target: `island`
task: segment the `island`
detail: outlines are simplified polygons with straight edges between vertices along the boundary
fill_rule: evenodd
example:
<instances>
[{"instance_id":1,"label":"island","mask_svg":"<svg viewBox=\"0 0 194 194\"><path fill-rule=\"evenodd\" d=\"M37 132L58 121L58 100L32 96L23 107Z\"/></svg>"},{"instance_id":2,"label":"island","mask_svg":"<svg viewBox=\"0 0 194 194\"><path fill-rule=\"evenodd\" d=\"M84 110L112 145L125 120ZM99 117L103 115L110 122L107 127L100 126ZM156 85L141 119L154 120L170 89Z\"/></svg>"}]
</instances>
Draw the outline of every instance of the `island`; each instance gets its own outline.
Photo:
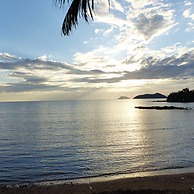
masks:
<instances>
[{"instance_id":1,"label":"island","mask_svg":"<svg viewBox=\"0 0 194 194\"><path fill-rule=\"evenodd\" d=\"M167 102L184 102L182 103L190 102L194 102L194 90L191 90L190 92L189 88L186 88L181 91L175 92L170 93L168 97L167 98Z\"/></svg>"},{"instance_id":2,"label":"island","mask_svg":"<svg viewBox=\"0 0 194 194\"><path fill-rule=\"evenodd\" d=\"M146 94L135 96L134 99L144 99L157 98L168 98L166 96L160 93L156 93L154 94Z\"/></svg>"},{"instance_id":3,"label":"island","mask_svg":"<svg viewBox=\"0 0 194 194\"><path fill-rule=\"evenodd\" d=\"M125 96L120 96L122 97L117 98L121 100L122 99L131 99L129 97Z\"/></svg>"},{"instance_id":4,"label":"island","mask_svg":"<svg viewBox=\"0 0 194 194\"><path fill-rule=\"evenodd\" d=\"M147 106L149 107L145 106L138 106L134 108L141 109L148 109L163 110L175 110L173 109L178 110L190 110L191 108L180 107L170 106Z\"/></svg>"}]
</instances>

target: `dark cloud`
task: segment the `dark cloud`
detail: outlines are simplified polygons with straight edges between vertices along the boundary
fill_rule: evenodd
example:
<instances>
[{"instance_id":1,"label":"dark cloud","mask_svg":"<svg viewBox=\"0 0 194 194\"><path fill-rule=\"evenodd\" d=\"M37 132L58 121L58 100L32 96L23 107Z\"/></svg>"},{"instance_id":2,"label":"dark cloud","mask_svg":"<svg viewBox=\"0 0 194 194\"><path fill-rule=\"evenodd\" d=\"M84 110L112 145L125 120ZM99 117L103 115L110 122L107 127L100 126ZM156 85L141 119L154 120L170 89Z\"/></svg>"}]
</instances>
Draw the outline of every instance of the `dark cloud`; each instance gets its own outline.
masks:
<instances>
[{"instance_id":1,"label":"dark cloud","mask_svg":"<svg viewBox=\"0 0 194 194\"><path fill-rule=\"evenodd\" d=\"M80 70L76 68L72 65L69 65L63 62L49 61L38 59L30 60L32 59L17 59L13 61L1 61L0 64L0 70L7 70L8 72L6 76L10 82L5 85L1 86L0 87L0 91L3 92L17 92L40 91L52 91L50 90L60 91L64 89L68 89L66 87L62 87L61 84L64 84L66 75L76 75L83 76L104 74L106 73L102 71L97 69L89 70L90 71L84 70ZM53 79L48 75L47 76L47 72L51 72L51 75L56 74L56 78L58 72L61 76L65 75L63 80L50 81ZM37 75L37 72L42 72L41 75L43 76ZM69 89L71 90L71 85ZM67 81L69 81L68 78Z\"/></svg>"},{"instance_id":2,"label":"dark cloud","mask_svg":"<svg viewBox=\"0 0 194 194\"><path fill-rule=\"evenodd\" d=\"M27 83L37 83L35 84L42 83L48 81L48 79L46 78L35 76L26 76L25 79Z\"/></svg>"},{"instance_id":3,"label":"dark cloud","mask_svg":"<svg viewBox=\"0 0 194 194\"><path fill-rule=\"evenodd\" d=\"M147 57L147 58L142 60L141 63L142 63L144 67L136 71L130 72L128 71L120 72L116 73L121 75L119 77L103 79L96 79L95 77L85 78L75 80L73 80L78 82L97 83L114 83L125 80L142 79L183 79L190 78L194 76L194 52L192 51L190 52L184 53L180 56L179 57L173 56L162 59L154 58L154 56Z\"/></svg>"},{"instance_id":4,"label":"dark cloud","mask_svg":"<svg viewBox=\"0 0 194 194\"><path fill-rule=\"evenodd\" d=\"M137 71L133 72L125 72L124 79L161 79L168 78L175 79L187 76L189 77L193 76L194 72L194 52L187 52L178 57L174 55L163 59L154 58L154 56L152 56L142 60L142 64L146 64L144 65L146 66Z\"/></svg>"},{"instance_id":5,"label":"dark cloud","mask_svg":"<svg viewBox=\"0 0 194 194\"><path fill-rule=\"evenodd\" d=\"M73 68L61 62L49 61L44 61L37 59L32 60L30 59L18 59L13 62L0 62L0 69L17 70L19 68L24 68L30 70L34 69L41 70L54 70L65 69L70 70Z\"/></svg>"},{"instance_id":6,"label":"dark cloud","mask_svg":"<svg viewBox=\"0 0 194 194\"><path fill-rule=\"evenodd\" d=\"M164 16L162 15L156 14L148 17L146 14L141 13L141 14L137 15L139 16L133 19L133 23L135 27L140 34L143 34L146 39L148 39L150 38L160 30L168 25L169 22L165 20Z\"/></svg>"},{"instance_id":7,"label":"dark cloud","mask_svg":"<svg viewBox=\"0 0 194 194\"><path fill-rule=\"evenodd\" d=\"M0 92L17 92L40 91L72 91L78 89L73 84L77 87L78 83L89 83L95 87L95 83L117 83L124 80L143 79L191 79L194 75L194 50L188 49L188 52L186 52L181 55L175 55L164 58L155 57L154 55L143 58L139 61L143 68L132 72L127 71L119 72L114 72L114 73L115 77L111 77L113 72L105 72L101 70L97 69L88 70L80 70L76 68L72 65L68 65L64 63L60 62L48 61L42 61L38 59L32 60L28 59L18 60L14 62L0 62L0 69L8 70L7 78L11 80L9 84L8 82L4 85L0 86ZM50 75L56 75L56 77L59 72L62 77L64 69L64 79L61 80L56 78L52 79L53 78L45 73L44 75L44 70L49 70L52 74ZM127 64L134 59L132 57L128 60L123 62ZM109 78L103 78L103 76L107 76L110 74ZM36 73L42 71L41 75ZM66 75L70 76L66 80ZM17 79L17 82L12 80Z\"/></svg>"},{"instance_id":8,"label":"dark cloud","mask_svg":"<svg viewBox=\"0 0 194 194\"><path fill-rule=\"evenodd\" d=\"M26 83L42 83L48 81L48 78L44 77L37 76L32 74L21 72L17 71L15 72L11 75L9 76L15 78L20 78L18 79L23 78L21 79L25 80Z\"/></svg>"},{"instance_id":9,"label":"dark cloud","mask_svg":"<svg viewBox=\"0 0 194 194\"><path fill-rule=\"evenodd\" d=\"M132 72L126 72L125 76L123 78L124 80L129 79L166 79L164 78L172 79L176 79L193 76L194 74L194 62L193 64L189 64L180 66L172 65L160 65L162 66L155 65L154 67L154 65L143 68L138 71Z\"/></svg>"},{"instance_id":10,"label":"dark cloud","mask_svg":"<svg viewBox=\"0 0 194 194\"><path fill-rule=\"evenodd\" d=\"M1 92L23 92L40 91L51 91L58 90L60 89L56 86L52 86L47 84L43 84L39 83L39 84L34 83L32 84L31 82L31 84L23 82L19 82L21 83L15 83L9 84L5 86L1 86L0 88Z\"/></svg>"},{"instance_id":11,"label":"dark cloud","mask_svg":"<svg viewBox=\"0 0 194 194\"><path fill-rule=\"evenodd\" d=\"M52 71L67 70L66 74L82 74L80 75L89 74L104 74L104 72L100 70L96 69L88 71L86 70L80 70L72 65L69 65L63 62L51 61L45 61L38 59L30 60L32 59L18 59L13 62L0 62L0 69L5 70L13 70L17 72L18 76L19 74L17 71L20 68L22 68L26 70L48 70ZM21 76L22 75L24 74L20 72Z\"/></svg>"}]
</instances>

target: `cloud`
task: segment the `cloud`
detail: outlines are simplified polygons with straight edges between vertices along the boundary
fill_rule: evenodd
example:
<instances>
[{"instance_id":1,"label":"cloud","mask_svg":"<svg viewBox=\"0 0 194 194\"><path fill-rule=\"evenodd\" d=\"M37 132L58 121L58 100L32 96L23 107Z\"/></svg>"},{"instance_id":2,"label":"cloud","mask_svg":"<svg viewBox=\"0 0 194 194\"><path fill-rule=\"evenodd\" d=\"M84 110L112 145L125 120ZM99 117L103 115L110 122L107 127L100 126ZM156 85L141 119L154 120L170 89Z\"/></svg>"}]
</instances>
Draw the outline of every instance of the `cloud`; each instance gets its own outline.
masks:
<instances>
[{"instance_id":1,"label":"cloud","mask_svg":"<svg viewBox=\"0 0 194 194\"><path fill-rule=\"evenodd\" d=\"M123 6L120 4L121 3L116 0L112 0L110 3L110 9L115 10L116 10L122 13L123 12L124 12Z\"/></svg>"},{"instance_id":2,"label":"cloud","mask_svg":"<svg viewBox=\"0 0 194 194\"><path fill-rule=\"evenodd\" d=\"M157 0L143 0L145 1L139 0L132 0L128 1L130 2L134 10L135 9L141 9L147 6L152 5L158 2Z\"/></svg>"},{"instance_id":3,"label":"cloud","mask_svg":"<svg viewBox=\"0 0 194 194\"><path fill-rule=\"evenodd\" d=\"M194 13L193 15L190 7L189 9L188 9L183 12L183 16L187 18L191 18L189 19L194 20Z\"/></svg>"},{"instance_id":4,"label":"cloud","mask_svg":"<svg viewBox=\"0 0 194 194\"><path fill-rule=\"evenodd\" d=\"M109 47L104 46L100 46L94 50L87 52L82 53L82 52L75 53L74 58L74 63L77 64L82 64L80 65L79 65L79 69L83 71L95 69L102 70L100 71L107 72L114 71L114 68L113 70L112 66L109 69L110 65L114 65L114 64L119 62L115 58L115 56L118 52L119 51L112 48L111 50Z\"/></svg>"},{"instance_id":5,"label":"cloud","mask_svg":"<svg viewBox=\"0 0 194 194\"><path fill-rule=\"evenodd\" d=\"M184 48L178 48L177 47L178 51L176 55L166 56L160 55L163 57L157 57L154 53L146 58L143 56L140 63L142 64L142 68L139 69L135 71L130 72L132 71L117 72L117 76L109 78L96 79L93 77L85 78L77 80L77 81L90 83L117 83L126 80L131 80L148 79L146 80L155 79L172 79L170 80L177 79L189 79L193 77L194 75L194 49ZM131 58L131 62L130 59L124 62L129 64L135 62Z\"/></svg>"},{"instance_id":6,"label":"cloud","mask_svg":"<svg viewBox=\"0 0 194 194\"><path fill-rule=\"evenodd\" d=\"M63 62L47 60L33 59L21 59L19 58L14 61L0 62L0 70L5 71L5 74L0 73L0 79L6 79L6 82L1 82L0 89L1 92L54 92L69 92L94 90L97 88L109 88L116 87L124 82L124 81L143 80L186 80L192 79L194 75L194 48L181 47L178 43L174 48L168 48L158 51L151 51L145 46L140 46L134 49L134 53L130 55L127 59L118 64L109 64L109 67L105 68L104 72L100 66L90 66L90 69L85 68L85 64L80 63L68 64ZM130 70L130 66L139 64L139 68L137 69ZM140 52L144 53L136 58L136 54ZM170 54L169 50L173 50ZM105 60L102 58L98 60Z\"/></svg>"},{"instance_id":7,"label":"cloud","mask_svg":"<svg viewBox=\"0 0 194 194\"><path fill-rule=\"evenodd\" d=\"M192 2L188 0L187 0L184 2L185 6L189 6L192 5Z\"/></svg>"},{"instance_id":8,"label":"cloud","mask_svg":"<svg viewBox=\"0 0 194 194\"><path fill-rule=\"evenodd\" d=\"M13 60L17 59L16 56L10 54L5 52L1 53L0 51L0 63L2 61L6 61Z\"/></svg>"},{"instance_id":9,"label":"cloud","mask_svg":"<svg viewBox=\"0 0 194 194\"><path fill-rule=\"evenodd\" d=\"M46 61L48 57L45 55L43 55L37 58L37 59L42 61Z\"/></svg>"},{"instance_id":10,"label":"cloud","mask_svg":"<svg viewBox=\"0 0 194 194\"><path fill-rule=\"evenodd\" d=\"M134 25L134 29L136 29L138 33L142 34L145 38L147 40L154 37L159 33L161 33L161 28L163 31L166 30L169 26L169 25L168 21L166 21L163 15L157 15L159 14L153 15L152 15L149 17L142 13L135 18L133 20Z\"/></svg>"},{"instance_id":11,"label":"cloud","mask_svg":"<svg viewBox=\"0 0 194 194\"><path fill-rule=\"evenodd\" d=\"M155 0L147 0L142 2L141 0L127 0L125 1L121 1L118 6L116 1L111 2L110 11L107 10L108 6L107 2L97 3L100 8L95 17L95 22L102 24L103 22L103 28L99 28L99 27L94 30L96 36L105 41L106 41L106 44L103 43L95 49L88 52L77 52L74 56L74 63L82 64L81 69L85 68L90 70L93 66L96 68L100 68L103 72L112 69L112 71L118 71L125 68L126 63L121 62L131 54L135 60L137 67L141 66L137 61L138 58L141 58L144 52L135 52L134 49L140 46L144 45L148 48L147 46L156 38L166 33L176 25L175 18L175 12L172 7L174 7L169 3L165 3L161 1ZM133 53L137 53L134 58ZM135 68L129 67L134 70ZM98 45L100 44L98 41Z\"/></svg>"},{"instance_id":12,"label":"cloud","mask_svg":"<svg viewBox=\"0 0 194 194\"><path fill-rule=\"evenodd\" d=\"M32 84L26 83L14 83L12 84L11 84L3 86L0 87L1 88L1 92L32 92L37 91L35 92L40 91L44 92L47 91L52 91L59 90L59 88L55 86L48 85L39 83L40 84L34 84L30 83Z\"/></svg>"},{"instance_id":13,"label":"cloud","mask_svg":"<svg viewBox=\"0 0 194 194\"><path fill-rule=\"evenodd\" d=\"M110 26L107 30L108 33L113 31L108 29L114 26L115 30L117 30L121 33L125 32L127 37L129 35L135 37L139 40L138 36L141 35L147 40L152 39L155 37L160 35L174 26L174 22L173 18L174 14L174 11L171 4L163 3L157 0L148 0L144 1L138 0L130 0L125 2L125 5L122 4L115 1L111 1L110 11L107 11L107 5L104 1L98 4L98 10L95 17L96 22L104 23Z\"/></svg>"},{"instance_id":14,"label":"cloud","mask_svg":"<svg viewBox=\"0 0 194 194\"><path fill-rule=\"evenodd\" d=\"M188 27L184 30L187 32L189 32L194 30L194 11L193 7L194 3L193 3L190 1L185 1L185 3L186 9L184 10L182 15L189 21L187 21L187 25Z\"/></svg>"},{"instance_id":15,"label":"cloud","mask_svg":"<svg viewBox=\"0 0 194 194\"><path fill-rule=\"evenodd\" d=\"M17 58L13 61L8 61L0 62L0 79L2 83L3 83L3 80L6 80L5 84L1 84L0 89L1 92L18 92L41 91L50 91L52 90L57 91L61 91L69 89L69 90L77 87L77 83L73 83L71 80L78 78L94 76L97 77L106 73L98 69L85 70L81 70L75 67L77 65L72 65L62 62L48 60L44 57L39 57L35 59L25 59ZM81 82L80 85L81 87Z\"/></svg>"},{"instance_id":16,"label":"cloud","mask_svg":"<svg viewBox=\"0 0 194 194\"><path fill-rule=\"evenodd\" d=\"M180 55L173 55L168 57L162 58L155 58L155 56L154 55L142 60L143 61L140 62L145 64L145 66L139 70L134 72L126 72L125 76L123 76L127 79L176 79L180 79L192 77L194 74L194 49L188 49L188 50L181 54L181 49L180 51Z\"/></svg>"},{"instance_id":17,"label":"cloud","mask_svg":"<svg viewBox=\"0 0 194 194\"><path fill-rule=\"evenodd\" d=\"M130 23L131 31L130 29L131 34L132 32L136 33L137 38L140 34L145 40L149 40L150 41L154 38L159 36L164 33L175 25L174 16L175 11L172 9L172 5L170 4L164 3L157 1L150 1L150 0L143 3L141 2L143 1L132 1L133 8L131 10L127 15L127 18Z\"/></svg>"}]
</instances>

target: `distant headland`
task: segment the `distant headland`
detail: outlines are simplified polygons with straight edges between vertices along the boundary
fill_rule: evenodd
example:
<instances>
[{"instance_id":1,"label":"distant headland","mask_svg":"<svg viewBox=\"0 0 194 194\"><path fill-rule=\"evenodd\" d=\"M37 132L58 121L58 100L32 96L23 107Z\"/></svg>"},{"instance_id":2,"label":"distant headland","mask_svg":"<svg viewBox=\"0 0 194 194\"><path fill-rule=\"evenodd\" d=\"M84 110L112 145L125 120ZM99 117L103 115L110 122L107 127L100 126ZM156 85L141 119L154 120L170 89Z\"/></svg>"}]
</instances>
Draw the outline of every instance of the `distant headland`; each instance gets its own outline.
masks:
<instances>
[{"instance_id":1,"label":"distant headland","mask_svg":"<svg viewBox=\"0 0 194 194\"><path fill-rule=\"evenodd\" d=\"M153 94L148 94L138 95L133 98L135 99L144 99L157 98L168 98L166 96L160 93L157 93Z\"/></svg>"},{"instance_id":2,"label":"distant headland","mask_svg":"<svg viewBox=\"0 0 194 194\"><path fill-rule=\"evenodd\" d=\"M131 99L129 97L125 96L120 96L122 97L117 98L121 100L122 99Z\"/></svg>"},{"instance_id":3,"label":"distant headland","mask_svg":"<svg viewBox=\"0 0 194 194\"><path fill-rule=\"evenodd\" d=\"M189 88L186 88L181 91L170 93L167 98L167 102L194 102L194 90L191 90L190 92Z\"/></svg>"},{"instance_id":4,"label":"distant headland","mask_svg":"<svg viewBox=\"0 0 194 194\"><path fill-rule=\"evenodd\" d=\"M166 98L165 102L180 102L184 103L189 102L194 102L194 90L189 90L189 88L185 88L180 91L176 92L174 92L171 93L167 96L166 96L160 93L148 94L138 95L133 98L134 99L159 99ZM129 97L125 96L121 96L117 99L130 99ZM163 100L162 102L164 102Z\"/></svg>"}]
</instances>

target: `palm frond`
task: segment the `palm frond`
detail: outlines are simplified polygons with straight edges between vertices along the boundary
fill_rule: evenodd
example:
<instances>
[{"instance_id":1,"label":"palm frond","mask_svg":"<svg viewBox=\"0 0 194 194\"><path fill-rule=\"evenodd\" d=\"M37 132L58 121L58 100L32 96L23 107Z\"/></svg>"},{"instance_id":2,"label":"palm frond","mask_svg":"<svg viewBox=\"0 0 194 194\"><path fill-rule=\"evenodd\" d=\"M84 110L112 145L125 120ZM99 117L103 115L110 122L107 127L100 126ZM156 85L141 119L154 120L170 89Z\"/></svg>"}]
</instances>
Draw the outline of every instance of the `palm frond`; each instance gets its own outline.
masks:
<instances>
[{"instance_id":1,"label":"palm frond","mask_svg":"<svg viewBox=\"0 0 194 194\"><path fill-rule=\"evenodd\" d=\"M88 16L92 18L93 20L94 4L94 0L71 0L71 3L69 8L65 16L62 26L62 31L63 35L69 35L72 31L73 26L75 28L76 28L78 24L78 19L79 17L83 17L86 22L88 22ZM64 5L67 1L68 4L70 0L55 0L56 3L59 3L60 6Z\"/></svg>"},{"instance_id":2,"label":"palm frond","mask_svg":"<svg viewBox=\"0 0 194 194\"><path fill-rule=\"evenodd\" d=\"M65 35L69 35L72 31L72 27L76 28L78 24L78 17L83 17L86 22L88 22L88 17L91 17L93 20L94 6L94 1L96 0L54 0L56 4L59 4L60 6L61 7L67 3L70 4L69 8L65 16L62 26L62 34ZM110 9L110 0L108 0L109 6Z\"/></svg>"}]
</instances>

